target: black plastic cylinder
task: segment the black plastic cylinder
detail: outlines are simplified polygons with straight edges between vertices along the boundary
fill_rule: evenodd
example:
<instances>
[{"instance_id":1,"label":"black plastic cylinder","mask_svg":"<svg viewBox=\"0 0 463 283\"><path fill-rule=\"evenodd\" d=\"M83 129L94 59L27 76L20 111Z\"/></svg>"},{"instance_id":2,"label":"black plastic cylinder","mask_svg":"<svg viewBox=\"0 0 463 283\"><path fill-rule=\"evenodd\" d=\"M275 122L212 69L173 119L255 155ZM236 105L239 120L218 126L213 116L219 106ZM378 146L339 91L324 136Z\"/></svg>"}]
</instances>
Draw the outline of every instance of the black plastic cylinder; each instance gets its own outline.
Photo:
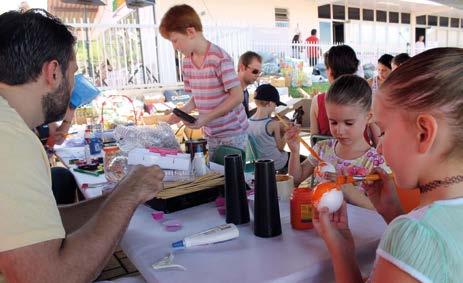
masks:
<instances>
[{"instance_id":1,"label":"black plastic cylinder","mask_svg":"<svg viewBox=\"0 0 463 283\"><path fill-rule=\"evenodd\" d=\"M274 237L282 234L277 191L274 164L273 160L258 160L255 164L255 191L254 214L254 234L259 237Z\"/></svg>"},{"instance_id":2,"label":"black plastic cylinder","mask_svg":"<svg viewBox=\"0 0 463 283\"><path fill-rule=\"evenodd\" d=\"M225 175L225 192L226 214L226 222L235 224L237 225L247 223L250 221L249 211L246 190L246 186L243 169L241 155L235 154L226 155L224 159Z\"/></svg>"}]
</instances>

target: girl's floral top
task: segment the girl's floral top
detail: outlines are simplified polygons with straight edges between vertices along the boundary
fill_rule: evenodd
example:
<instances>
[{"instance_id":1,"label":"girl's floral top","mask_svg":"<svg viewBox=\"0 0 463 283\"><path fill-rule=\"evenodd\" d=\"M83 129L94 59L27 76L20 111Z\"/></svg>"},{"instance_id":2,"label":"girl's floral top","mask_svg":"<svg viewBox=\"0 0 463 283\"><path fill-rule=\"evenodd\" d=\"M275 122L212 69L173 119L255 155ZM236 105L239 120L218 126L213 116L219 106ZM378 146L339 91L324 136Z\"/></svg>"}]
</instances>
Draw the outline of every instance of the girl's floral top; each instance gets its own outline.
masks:
<instances>
[{"instance_id":1,"label":"girl's floral top","mask_svg":"<svg viewBox=\"0 0 463 283\"><path fill-rule=\"evenodd\" d=\"M322 160L333 165L336 169L337 174L342 175L350 175L348 176L357 175L364 176L370 173L374 167L380 167L389 173L391 172L390 168L385 163L384 157L376 151L376 149L372 147L360 157L352 160L348 160L342 159L335 154L335 147L337 143L337 139L330 139L321 141L315 144L314 149L319 155ZM310 155L302 164L302 166L310 165L315 167L319 163L317 159ZM318 183L322 180L320 177L316 176L316 183Z\"/></svg>"}]
</instances>

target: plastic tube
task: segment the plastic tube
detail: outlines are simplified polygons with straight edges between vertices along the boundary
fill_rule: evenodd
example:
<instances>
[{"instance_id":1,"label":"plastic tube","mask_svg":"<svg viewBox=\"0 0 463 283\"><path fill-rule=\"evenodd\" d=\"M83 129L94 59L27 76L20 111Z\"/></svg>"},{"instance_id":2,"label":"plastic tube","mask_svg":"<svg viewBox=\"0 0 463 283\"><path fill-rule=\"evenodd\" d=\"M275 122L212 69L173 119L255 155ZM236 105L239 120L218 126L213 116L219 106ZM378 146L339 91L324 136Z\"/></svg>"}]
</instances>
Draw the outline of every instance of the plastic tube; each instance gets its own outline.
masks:
<instances>
[{"instance_id":1,"label":"plastic tube","mask_svg":"<svg viewBox=\"0 0 463 283\"><path fill-rule=\"evenodd\" d=\"M196 246L212 244L222 242L236 238L239 236L239 231L235 225L231 223L227 224L224 224L193 235L184 238L184 240L179 241L172 243L172 248L186 248Z\"/></svg>"}]
</instances>

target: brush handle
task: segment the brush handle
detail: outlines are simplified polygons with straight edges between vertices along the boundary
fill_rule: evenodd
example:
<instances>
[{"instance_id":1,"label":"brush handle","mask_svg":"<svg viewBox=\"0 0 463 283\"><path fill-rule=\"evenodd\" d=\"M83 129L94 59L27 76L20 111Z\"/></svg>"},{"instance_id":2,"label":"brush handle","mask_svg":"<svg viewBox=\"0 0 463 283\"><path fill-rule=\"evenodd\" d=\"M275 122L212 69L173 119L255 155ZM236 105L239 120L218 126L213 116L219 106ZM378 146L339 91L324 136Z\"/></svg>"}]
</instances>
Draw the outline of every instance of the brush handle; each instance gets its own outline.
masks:
<instances>
[{"instance_id":1,"label":"brush handle","mask_svg":"<svg viewBox=\"0 0 463 283\"><path fill-rule=\"evenodd\" d=\"M358 182L367 181L375 181L380 180L380 175L378 174L370 174L372 175L362 176L337 176L336 181L337 184L345 184Z\"/></svg>"},{"instance_id":2,"label":"brush handle","mask_svg":"<svg viewBox=\"0 0 463 283\"><path fill-rule=\"evenodd\" d=\"M322 160L316 151L306 142L300 137L298 137L299 141L311 154L311 155L319 161L323 161ZM286 128L290 127L289 125L279 114L275 113L275 115L278 119L284 126Z\"/></svg>"}]
</instances>

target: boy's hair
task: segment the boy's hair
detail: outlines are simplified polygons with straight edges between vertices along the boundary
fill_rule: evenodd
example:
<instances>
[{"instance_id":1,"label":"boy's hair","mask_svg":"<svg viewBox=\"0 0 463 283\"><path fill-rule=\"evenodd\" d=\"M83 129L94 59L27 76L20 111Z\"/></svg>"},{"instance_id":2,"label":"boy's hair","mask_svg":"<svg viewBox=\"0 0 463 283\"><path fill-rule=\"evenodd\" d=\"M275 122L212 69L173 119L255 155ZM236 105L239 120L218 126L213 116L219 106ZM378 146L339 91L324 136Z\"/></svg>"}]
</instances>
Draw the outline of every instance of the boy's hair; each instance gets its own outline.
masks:
<instances>
[{"instance_id":1,"label":"boy's hair","mask_svg":"<svg viewBox=\"0 0 463 283\"><path fill-rule=\"evenodd\" d=\"M392 59L392 63L393 63L398 66L402 65L404 63L411 58L407 53L401 53L397 55Z\"/></svg>"},{"instance_id":2,"label":"boy's hair","mask_svg":"<svg viewBox=\"0 0 463 283\"><path fill-rule=\"evenodd\" d=\"M258 60L259 63L262 63L262 58L258 53L251 51L247 51L240 56L239 60L238 65L242 64L247 67L251 62L254 58Z\"/></svg>"},{"instance_id":3,"label":"boy's hair","mask_svg":"<svg viewBox=\"0 0 463 283\"><path fill-rule=\"evenodd\" d=\"M185 5L177 5L170 8L163 17L159 29L161 34L164 38L168 39L170 33L175 32L183 34L186 34L186 28L193 27L197 31L202 32L203 30L202 24L199 16L191 6L183 4Z\"/></svg>"},{"instance_id":4,"label":"boy's hair","mask_svg":"<svg viewBox=\"0 0 463 283\"><path fill-rule=\"evenodd\" d=\"M75 38L67 27L60 20L44 10L38 9L32 9L25 12L12 11L4 13L0 16L0 82L10 85L19 85L34 81L39 77L42 72L43 64L56 59L59 63L64 76L74 53Z\"/></svg>"},{"instance_id":5,"label":"boy's hair","mask_svg":"<svg viewBox=\"0 0 463 283\"><path fill-rule=\"evenodd\" d=\"M325 99L327 103L331 103L341 105L352 105L356 104L361 106L366 112L370 111L372 102L372 91L367 81L360 77L356 75L343 75L336 79L330 87L328 91Z\"/></svg>"},{"instance_id":6,"label":"boy's hair","mask_svg":"<svg viewBox=\"0 0 463 283\"><path fill-rule=\"evenodd\" d=\"M356 56L355 52L350 46L346 45L340 45L338 46L334 46L330 48L328 52L326 52L324 57L325 59L325 64L326 68L330 68L333 78L336 79L342 75L348 74L352 74L356 73L358 69L359 61Z\"/></svg>"},{"instance_id":7,"label":"boy's hair","mask_svg":"<svg viewBox=\"0 0 463 283\"><path fill-rule=\"evenodd\" d=\"M402 109L408 113L428 113L440 116L447 120L452 130L452 146L447 155L457 154L461 157L463 153L463 147L459 146L463 143L463 86L461 79L463 72L463 49L459 48L435 48L426 51L414 56L391 74L382 85L379 92L386 95L386 100L392 109Z\"/></svg>"},{"instance_id":8,"label":"boy's hair","mask_svg":"<svg viewBox=\"0 0 463 283\"><path fill-rule=\"evenodd\" d=\"M256 99L254 99L254 101L256 105L256 106L260 107L258 106L264 107L270 104L271 101L267 101Z\"/></svg>"},{"instance_id":9,"label":"boy's hair","mask_svg":"<svg viewBox=\"0 0 463 283\"><path fill-rule=\"evenodd\" d=\"M391 63L394 57L392 55L388 54L384 54L378 59L378 63L380 63L390 69L391 69Z\"/></svg>"},{"instance_id":10,"label":"boy's hair","mask_svg":"<svg viewBox=\"0 0 463 283\"><path fill-rule=\"evenodd\" d=\"M317 31L316 29L312 29L311 32L312 37L314 35L316 35Z\"/></svg>"}]
</instances>

